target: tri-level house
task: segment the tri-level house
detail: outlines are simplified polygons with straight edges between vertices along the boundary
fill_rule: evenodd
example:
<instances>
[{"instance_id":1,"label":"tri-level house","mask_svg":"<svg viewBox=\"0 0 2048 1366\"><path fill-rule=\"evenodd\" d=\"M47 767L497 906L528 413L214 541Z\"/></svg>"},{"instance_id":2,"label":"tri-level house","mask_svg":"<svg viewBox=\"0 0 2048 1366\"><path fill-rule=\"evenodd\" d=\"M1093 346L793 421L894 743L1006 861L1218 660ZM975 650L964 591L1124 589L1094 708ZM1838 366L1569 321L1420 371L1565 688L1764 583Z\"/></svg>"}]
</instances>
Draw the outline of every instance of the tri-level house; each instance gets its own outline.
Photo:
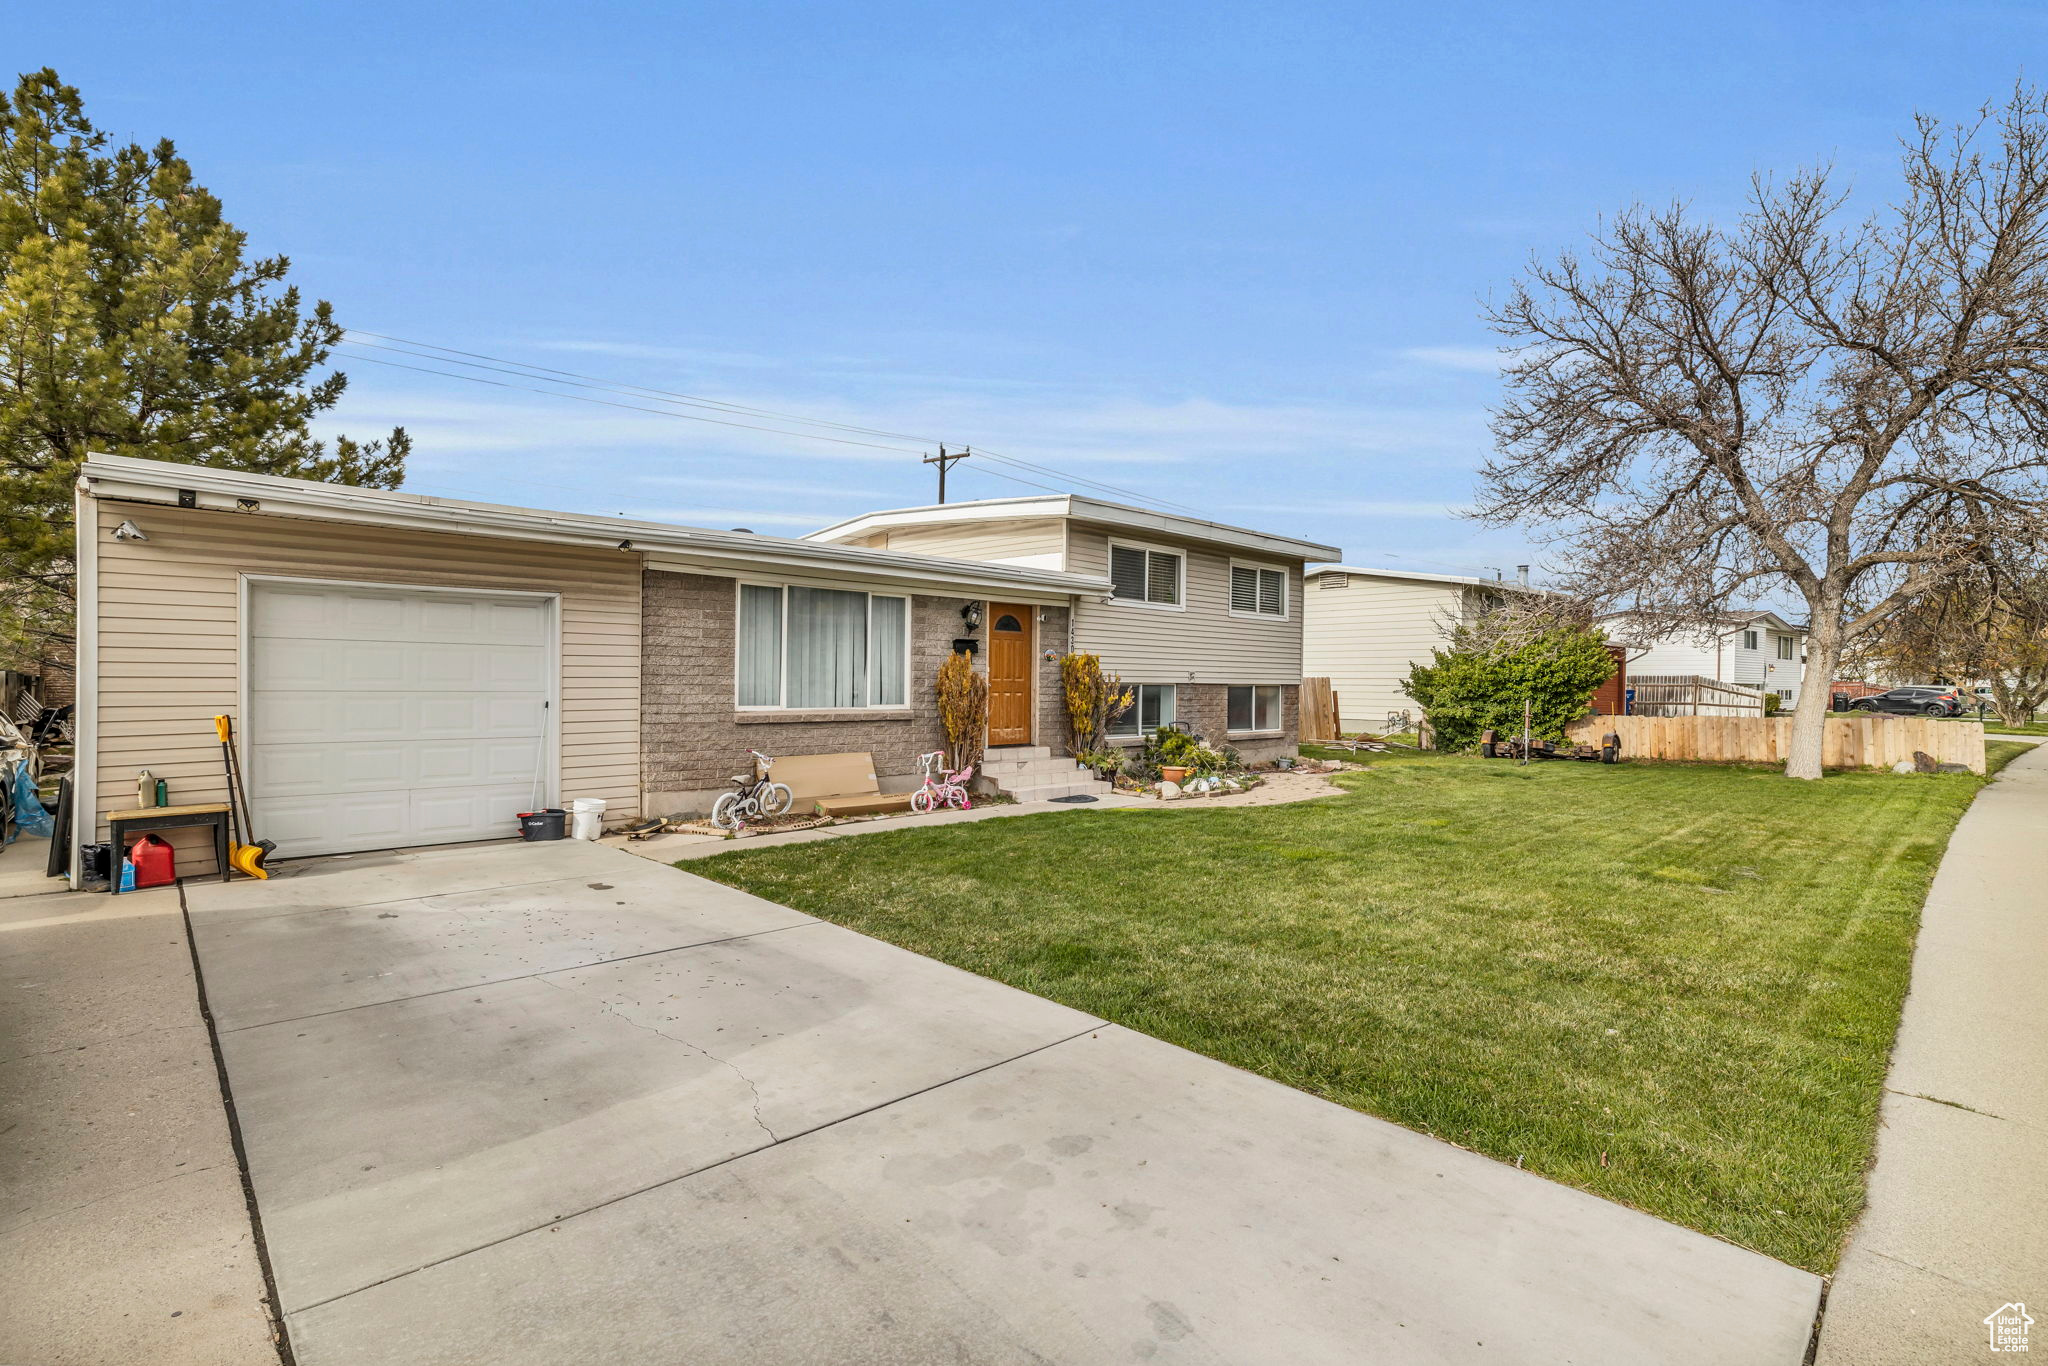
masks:
<instances>
[{"instance_id":1,"label":"tri-level house","mask_svg":"<svg viewBox=\"0 0 2048 1366\"><path fill-rule=\"evenodd\" d=\"M776 756L863 754L882 793L916 786L919 754L945 745L933 684L940 664L963 647L990 679L989 772L1021 799L1057 797L1093 781L1069 759L1059 656L1091 649L1140 691L1118 737L1135 745L1143 729L1177 719L1258 759L1293 750L1302 653L1299 593L1304 560L1336 551L1288 538L1073 497L880 512L805 540L442 498L131 458L90 456L77 485L78 681L74 845L109 840L111 813L135 806L142 773L167 781L174 804L223 802L227 789L214 715L231 715L255 828L289 857L507 837L520 810L602 799L610 825L643 813L703 812L756 749ZM206 874L214 859L204 830L170 830L182 874Z\"/></svg>"},{"instance_id":2,"label":"tri-level house","mask_svg":"<svg viewBox=\"0 0 2048 1366\"><path fill-rule=\"evenodd\" d=\"M1111 740L1134 747L1154 728L1174 721L1257 762L1293 753L1297 746L1299 689L1303 671L1303 575L1306 562L1339 558L1338 549L1296 538L1075 495L1060 494L942 504L869 513L811 534L812 541L1107 578L1107 591L1076 596L1062 635L1033 637L1022 648L1035 657L1090 652L1136 693L1135 705L1112 723ZM1057 734L1027 730L1028 717L1045 714L1017 697L1029 671L1002 660L1004 638L1032 630L1021 617L1009 625L998 615L990 629L991 747L1059 742Z\"/></svg>"}]
</instances>

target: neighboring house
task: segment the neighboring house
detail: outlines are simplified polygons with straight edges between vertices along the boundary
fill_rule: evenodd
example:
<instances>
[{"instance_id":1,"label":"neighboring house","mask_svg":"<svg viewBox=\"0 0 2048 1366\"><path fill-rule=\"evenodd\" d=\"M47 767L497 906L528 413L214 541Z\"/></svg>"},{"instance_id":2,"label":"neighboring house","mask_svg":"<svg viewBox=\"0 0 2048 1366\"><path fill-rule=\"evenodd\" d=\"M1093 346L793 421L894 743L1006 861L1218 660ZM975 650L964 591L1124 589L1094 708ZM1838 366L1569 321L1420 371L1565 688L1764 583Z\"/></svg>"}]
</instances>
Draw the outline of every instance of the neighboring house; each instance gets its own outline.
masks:
<instances>
[{"instance_id":1,"label":"neighboring house","mask_svg":"<svg viewBox=\"0 0 2048 1366\"><path fill-rule=\"evenodd\" d=\"M78 484L78 804L80 837L106 840L106 813L135 805L139 770L167 780L174 805L226 799L213 714L235 716L256 829L289 856L504 837L516 812L584 797L606 800L608 824L645 812L701 811L748 762L749 747L780 755L869 751L885 791L915 786L916 755L942 746L932 678L959 638L984 641L976 667L996 670L992 744L1062 747L1067 729L1057 659L1074 638L1076 614L1099 618L1113 589L1108 563L1077 530L1073 569L909 553L441 499L180 464L95 456L86 461ZM1185 547L1186 564L1172 570L1188 604L1115 610L1190 627L1176 653L1170 631L1131 638L1131 664L1184 664L1206 681L1219 655L1240 660L1247 683L1291 685L1299 679L1298 617L1238 619L1211 604L1211 563L1222 573L1223 551L1158 535L1149 539ZM181 873L206 873L213 856L193 831L173 831ZM1221 630L1280 631L1276 642L1233 654L1214 640ZM1299 561L1276 552L1266 562L1298 574Z\"/></svg>"},{"instance_id":2,"label":"neighboring house","mask_svg":"<svg viewBox=\"0 0 2048 1366\"><path fill-rule=\"evenodd\" d=\"M1796 703L1803 676L1806 641L1805 628L1766 610L1722 613L1718 623L1696 632L1676 632L1652 638L1630 629L1625 613L1601 619L1610 636L1626 641L1632 647L1627 667L1631 676L1697 676L1775 693L1787 708Z\"/></svg>"},{"instance_id":3,"label":"neighboring house","mask_svg":"<svg viewBox=\"0 0 2048 1366\"><path fill-rule=\"evenodd\" d=\"M1329 678L1338 703L1341 730L1379 732L1387 726L1390 715L1404 711L1419 714L1418 705L1401 690L1414 664L1429 664L1433 651L1444 648L1454 627L1479 612L1506 587L1498 580L1338 565L1323 565L1308 571L1304 594L1305 642L1304 674Z\"/></svg>"},{"instance_id":4,"label":"neighboring house","mask_svg":"<svg viewBox=\"0 0 2048 1366\"><path fill-rule=\"evenodd\" d=\"M943 504L870 513L813 533L811 541L897 553L928 554L1107 579L1108 591L1077 596L1062 635L1044 635L1042 653L1089 652L1138 693L1136 705L1112 723L1111 739L1132 746L1159 724L1176 721L1216 742L1228 742L1252 762L1295 752L1303 661L1303 572L1306 561L1337 558L1336 548L1188 517L1064 494Z\"/></svg>"}]
</instances>

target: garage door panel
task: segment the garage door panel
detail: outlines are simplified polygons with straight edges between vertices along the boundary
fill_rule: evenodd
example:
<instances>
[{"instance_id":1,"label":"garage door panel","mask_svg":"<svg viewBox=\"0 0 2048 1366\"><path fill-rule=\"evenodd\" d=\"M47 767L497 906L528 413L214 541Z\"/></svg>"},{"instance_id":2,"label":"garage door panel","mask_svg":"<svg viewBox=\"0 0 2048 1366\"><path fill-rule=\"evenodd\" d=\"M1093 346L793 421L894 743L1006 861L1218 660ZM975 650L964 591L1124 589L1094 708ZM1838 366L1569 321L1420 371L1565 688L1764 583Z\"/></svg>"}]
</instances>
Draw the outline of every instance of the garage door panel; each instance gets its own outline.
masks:
<instances>
[{"instance_id":1,"label":"garage door panel","mask_svg":"<svg viewBox=\"0 0 2048 1366\"><path fill-rule=\"evenodd\" d=\"M249 732L250 794L265 832L288 855L487 838L511 834L516 813L529 808L545 753L553 688L552 611L546 601L467 593L258 584L251 596Z\"/></svg>"},{"instance_id":2,"label":"garage door panel","mask_svg":"<svg viewBox=\"0 0 2048 1366\"><path fill-rule=\"evenodd\" d=\"M332 794L271 800L260 807L258 832L278 845L282 854L394 847L415 842L410 832L410 793L388 791L362 794Z\"/></svg>"}]
</instances>

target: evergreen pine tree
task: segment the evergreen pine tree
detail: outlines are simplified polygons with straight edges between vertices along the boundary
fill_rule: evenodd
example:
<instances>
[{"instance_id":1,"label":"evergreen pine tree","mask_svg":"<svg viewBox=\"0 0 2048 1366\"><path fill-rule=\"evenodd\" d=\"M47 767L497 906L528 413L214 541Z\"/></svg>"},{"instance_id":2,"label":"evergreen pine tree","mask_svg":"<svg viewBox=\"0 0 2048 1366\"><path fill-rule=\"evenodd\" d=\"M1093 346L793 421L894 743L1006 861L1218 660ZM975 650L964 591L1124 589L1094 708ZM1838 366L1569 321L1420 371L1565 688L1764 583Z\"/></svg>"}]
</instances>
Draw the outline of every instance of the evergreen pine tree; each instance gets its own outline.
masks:
<instances>
[{"instance_id":1,"label":"evergreen pine tree","mask_svg":"<svg viewBox=\"0 0 2048 1366\"><path fill-rule=\"evenodd\" d=\"M0 94L0 649L22 665L69 658L74 604L72 525L74 481L85 454L119 454L377 487L398 486L410 443L402 428L380 441L314 440L308 422L338 402L347 381L340 372L314 378L343 334L324 300L305 313L297 289L286 285L287 257L245 258L246 235L224 219L220 202L197 183L170 141L114 148L86 118L79 93L47 68L20 77L11 99Z\"/></svg>"}]
</instances>

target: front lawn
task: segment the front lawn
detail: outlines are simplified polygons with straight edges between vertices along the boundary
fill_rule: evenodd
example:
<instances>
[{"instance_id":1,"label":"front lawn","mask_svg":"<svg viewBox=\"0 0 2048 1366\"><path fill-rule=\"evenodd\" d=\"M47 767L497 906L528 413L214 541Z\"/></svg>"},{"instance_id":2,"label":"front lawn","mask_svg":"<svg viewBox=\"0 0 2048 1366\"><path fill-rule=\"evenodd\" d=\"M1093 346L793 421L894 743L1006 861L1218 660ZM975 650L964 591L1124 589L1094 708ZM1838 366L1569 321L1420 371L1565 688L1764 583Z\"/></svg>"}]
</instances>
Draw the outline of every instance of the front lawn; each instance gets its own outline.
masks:
<instances>
[{"instance_id":1,"label":"front lawn","mask_svg":"<svg viewBox=\"0 0 2048 1366\"><path fill-rule=\"evenodd\" d=\"M1083 811L918 829L727 855L685 865L696 872L1349 1105L1824 1273L1857 1215L1920 904L1952 825L1984 780L1968 775L1847 774L1802 784L1760 768L1512 762L1398 753L1370 755L1371 770L1342 776L1346 796L1281 807Z\"/></svg>"}]
</instances>

